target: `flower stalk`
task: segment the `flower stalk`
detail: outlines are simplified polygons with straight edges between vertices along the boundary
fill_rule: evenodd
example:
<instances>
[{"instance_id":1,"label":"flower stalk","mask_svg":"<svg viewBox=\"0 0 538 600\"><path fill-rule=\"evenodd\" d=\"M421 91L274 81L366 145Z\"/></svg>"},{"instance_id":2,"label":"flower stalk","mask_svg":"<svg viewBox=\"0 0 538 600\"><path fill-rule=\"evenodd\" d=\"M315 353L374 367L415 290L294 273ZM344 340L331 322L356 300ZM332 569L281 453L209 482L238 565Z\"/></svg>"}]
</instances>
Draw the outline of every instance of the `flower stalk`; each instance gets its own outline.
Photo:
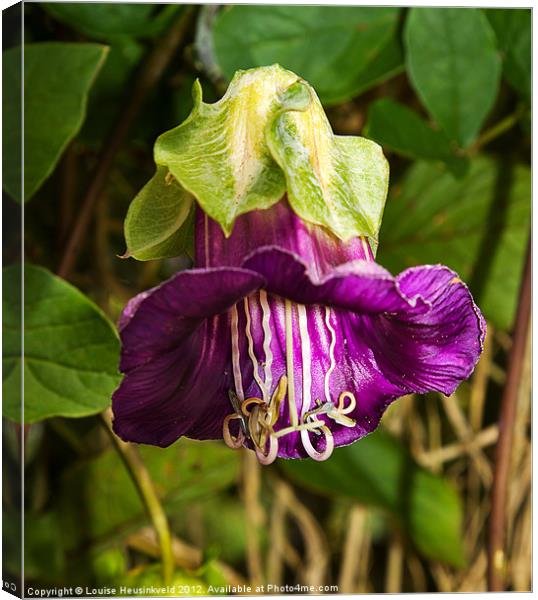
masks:
<instances>
[{"instance_id":1,"label":"flower stalk","mask_svg":"<svg viewBox=\"0 0 538 600\"><path fill-rule=\"evenodd\" d=\"M111 411L107 410L102 415L105 426L113 442L114 446L123 462L138 492L157 535L159 543L163 582L166 586L171 584L174 571L175 562L172 544L172 537L165 512L159 499L150 475L139 454L135 447L122 441L112 432L111 417Z\"/></svg>"}]
</instances>

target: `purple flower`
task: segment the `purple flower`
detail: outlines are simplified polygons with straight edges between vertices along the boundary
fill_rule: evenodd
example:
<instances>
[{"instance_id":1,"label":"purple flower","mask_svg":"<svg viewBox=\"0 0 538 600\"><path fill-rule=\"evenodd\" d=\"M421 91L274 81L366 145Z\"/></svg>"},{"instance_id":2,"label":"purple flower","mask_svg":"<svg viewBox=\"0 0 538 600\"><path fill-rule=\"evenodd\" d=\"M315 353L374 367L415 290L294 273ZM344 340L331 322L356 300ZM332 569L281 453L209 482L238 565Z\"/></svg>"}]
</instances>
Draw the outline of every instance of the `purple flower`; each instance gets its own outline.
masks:
<instances>
[{"instance_id":1,"label":"purple flower","mask_svg":"<svg viewBox=\"0 0 538 600\"><path fill-rule=\"evenodd\" d=\"M133 298L125 309L119 323L122 347L120 368L125 377L113 396L114 430L124 440L167 447L181 436L199 439L223 438L230 447L252 447L262 463L270 463L278 456L288 458L311 457L319 461L329 457L334 447L349 444L374 430L388 404L402 395L433 390L449 394L471 373L482 350L486 325L465 284L447 267L439 265L410 268L395 278L375 262L365 237L343 243L325 229L305 223L292 212L285 199L266 211L253 211L238 218L231 237L226 240L219 225L197 208L195 269L180 272L162 284Z\"/></svg>"}]
</instances>

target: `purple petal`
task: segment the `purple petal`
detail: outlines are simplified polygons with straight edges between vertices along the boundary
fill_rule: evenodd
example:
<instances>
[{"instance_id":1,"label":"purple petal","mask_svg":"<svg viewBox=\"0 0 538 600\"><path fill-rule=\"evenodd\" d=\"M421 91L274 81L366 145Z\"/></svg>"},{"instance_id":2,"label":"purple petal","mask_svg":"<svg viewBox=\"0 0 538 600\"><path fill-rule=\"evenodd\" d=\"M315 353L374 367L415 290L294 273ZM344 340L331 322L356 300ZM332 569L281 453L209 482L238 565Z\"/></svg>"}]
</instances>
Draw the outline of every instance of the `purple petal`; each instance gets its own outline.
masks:
<instances>
[{"instance_id":1,"label":"purple petal","mask_svg":"<svg viewBox=\"0 0 538 600\"><path fill-rule=\"evenodd\" d=\"M321 304L351 311L356 315L356 335L367 342L386 377L401 388L401 395L412 392L423 393L432 389L451 394L460 382L471 374L482 350L485 333L485 322L468 289L453 271L443 266L426 266L409 269L395 278L375 263L364 261L355 261L339 266L329 275L319 278L313 277L300 259L292 254L276 248L261 248L245 260L244 267L259 272L268 280L264 289L302 304Z\"/></svg>"},{"instance_id":2,"label":"purple petal","mask_svg":"<svg viewBox=\"0 0 538 600\"><path fill-rule=\"evenodd\" d=\"M394 315L381 316L364 324L377 360L391 380L410 392L423 393L434 389L450 396L462 381L470 376L482 352L486 331L486 324L467 287L454 272L443 265L417 267L406 270L396 278L403 293L409 295L421 293L425 300L431 304L431 311L419 316L406 312Z\"/></svg>"},{"instance_id":3,"label":"purple petal","mask_svg":"<svg viewBox=\"0 0 538 600\"><path fill-rule=\"evenodd\" d=\"M373 260L373 254L365 238L356 238L345 243L323 228L306 223L295 214L285 198L267 210L255 210L240 216L236 221L231 236L226 239L219 224L207 216L201 209L197 208L195 237L196 241L195 265L200 267L221 266L240 266L247 255L261 246L276 246L290 251L299 256L309 264L312 271L320 275L328 272L337 265L359 258Z\"/></svg>"},{"instance_id":4,"label":"purple petal","mask_svg":"<svg viewBox=\"0 0 538 600\"><path fill-rule=\"evenodd\" d=\"M184 271L150 292L146 292L129 304L123 317L121 330L122 350L120 369L125 375L113 398L114 430L124 440L166 446L182 435L203 439L222 437L222 420L230 411L227 392L230 388L230 329L228 309L240 299L260 287L264 279L257 274L240 269L222 269Z\"/></svg>"},{"instance_id":5,"label":"purple petal","mask_svg":"<svg viewBox=\"0 0 538 600\"><path fill-rule=\"evenodd\" d=\"M243 264L244 268L255 271L263 275L267 281L265 288L270 292L304 304L322 304L349 310L363 314L378 314L382 312L391 312L408 311L419 314L427 313L430 309L429 303L418 292L409 296L403 293L392 275L379 265L371 261L356 260L340 265L324 276L320 277L312 273L299 256L276 247L265 247L257 250L247 257Z\"/></svg>"}]
</instances>

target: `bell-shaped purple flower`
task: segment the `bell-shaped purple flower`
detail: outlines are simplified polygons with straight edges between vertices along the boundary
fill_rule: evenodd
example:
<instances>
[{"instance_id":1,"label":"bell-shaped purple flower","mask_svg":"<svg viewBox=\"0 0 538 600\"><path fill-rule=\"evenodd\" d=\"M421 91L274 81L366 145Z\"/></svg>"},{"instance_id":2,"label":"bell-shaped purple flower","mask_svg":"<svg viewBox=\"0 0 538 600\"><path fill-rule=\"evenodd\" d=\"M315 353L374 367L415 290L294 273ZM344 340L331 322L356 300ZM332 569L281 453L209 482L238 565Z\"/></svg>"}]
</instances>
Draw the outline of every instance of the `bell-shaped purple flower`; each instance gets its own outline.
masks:
<instances>
[{"instance_id":1,"label":"bell-shaped purple flower","mask_svg":"<svg viewBox=\"0 0 538 600\"><path fill-rule=\"evenodd\" d=\"M113 396L114 430L123 440L167 446L182 436L200 439L223 438L230 447L246 446L255 450L261 462L270 463L277 457L327 459L335 446L350 444L375 429L387 405L402 395L433 390L449 394L471 374L481 352L487 326L466 285L448 267L437 265L411 268L394 277L375 262L365 237L343 243L323 228L302 222L283 199L269 210L253 211L238 218L230 238L225 238L219 225L197 208L195 267L130 300L120 320L123 381Z\"/></svg>"}]
</instances>

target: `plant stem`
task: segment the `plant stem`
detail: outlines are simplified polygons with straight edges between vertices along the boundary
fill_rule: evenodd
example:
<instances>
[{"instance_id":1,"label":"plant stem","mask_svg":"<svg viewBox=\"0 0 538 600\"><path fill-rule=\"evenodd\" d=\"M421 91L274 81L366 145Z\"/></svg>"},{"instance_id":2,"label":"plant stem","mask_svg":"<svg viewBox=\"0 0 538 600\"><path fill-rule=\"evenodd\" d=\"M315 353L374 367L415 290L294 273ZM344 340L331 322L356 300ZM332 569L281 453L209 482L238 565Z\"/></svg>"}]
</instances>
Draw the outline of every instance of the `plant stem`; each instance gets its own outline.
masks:
<instances>
[{"instance_id":1,"label":"plant stem","mask_svg":"<svg viewBox=\"0 0 538 600\"><path fill-rule=\"evenodd\" d=\"M150 475L143 462L135 446L129 444L122 441L113 433L111 423L111 411L107 410L102 415L103 421L117 451L125 465L137 489L156 532L159 543L164 585L171 585L175 562L172 544L172 538L166 515L157 494Z\"/></svg>"},{"instance_id":2,"label":"plant stem","mask_svg":"<svg viewBox=\"0 0 538 600\"><path fill-rule=\"evenodd\" d=\"M499 436L496 448L491 510L489 525L488 569L488 591L503 591L505 587L505 568L506 560L505 553L506 531L506 507L514 426L515 422L518 391L523 365L530 320L531 302L531 240L529 236L529 243L523 277L521 285L512 345L509 356L506 380L501 401L499 424Z\"/></svg>"},{"instance_id":3,"label":"plant stem","mask_svg":"<svg viewBox=\"0 0 538 600\"><path fill-rule=\"evenodd\" d=\"M121 147L131 127L149 94L161 77L190 29L190 24L196 8L191 6L186 8L181 15L171 26L160 42L149 55L143 66L142 70L136 75L134 87L129 94L129 98L116 123L103 146L97 168L93 175L75 222L64 250L57 273L61 278L68 278L74 266L79 253L96 205L103 189L117 153Z\"/></svg>"},{"instance_id":4,"label":"plant stem","mask_svg":"<svg viewBox=\"0 0 538 600\"><path fill-rule=\"evenodd\" d=\"M470 146L467 151L468 155L473 155L490 142L499 137L515 125L519 119L522 113L522 108L520 105L514 112L507 116L487 130L477 139L475 143Z\"/></svg>"}]
</instances>

